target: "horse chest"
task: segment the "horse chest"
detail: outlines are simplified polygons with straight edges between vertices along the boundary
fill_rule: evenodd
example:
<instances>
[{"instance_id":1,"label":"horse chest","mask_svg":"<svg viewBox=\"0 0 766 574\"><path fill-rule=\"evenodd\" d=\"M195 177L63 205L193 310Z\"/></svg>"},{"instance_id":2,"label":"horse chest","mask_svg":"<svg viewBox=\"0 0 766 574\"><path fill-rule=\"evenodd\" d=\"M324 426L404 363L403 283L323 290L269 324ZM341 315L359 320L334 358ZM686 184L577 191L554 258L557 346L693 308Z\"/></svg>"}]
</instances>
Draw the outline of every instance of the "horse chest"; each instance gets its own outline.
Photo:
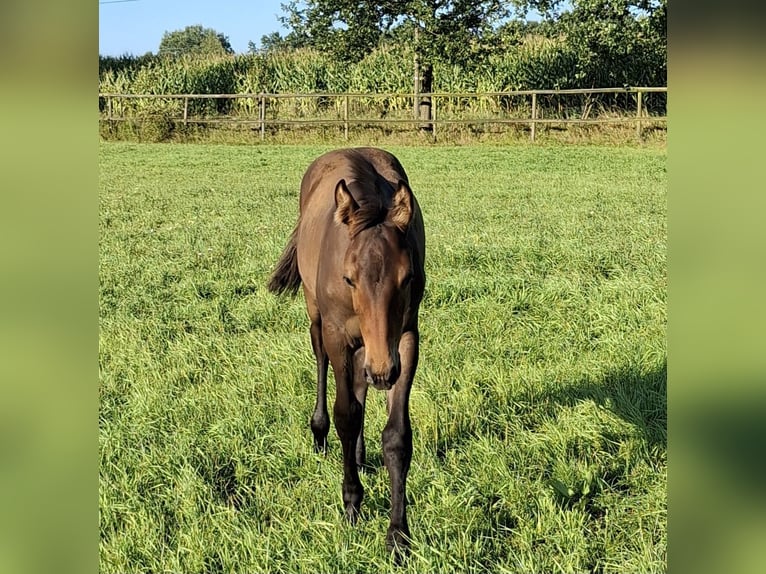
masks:
<instances>
[{"instance_id":1,"label":"horse chest","mask_svg":"<svg viewBox=\"0 0 766 574\"><path fill-rule=\"evenodd\" d=\"M362 339L360 324L358 316L355 315L350 317L346 320L344 325L346 337L348 341L358 340Z\"/></svg>"}]
</instances>

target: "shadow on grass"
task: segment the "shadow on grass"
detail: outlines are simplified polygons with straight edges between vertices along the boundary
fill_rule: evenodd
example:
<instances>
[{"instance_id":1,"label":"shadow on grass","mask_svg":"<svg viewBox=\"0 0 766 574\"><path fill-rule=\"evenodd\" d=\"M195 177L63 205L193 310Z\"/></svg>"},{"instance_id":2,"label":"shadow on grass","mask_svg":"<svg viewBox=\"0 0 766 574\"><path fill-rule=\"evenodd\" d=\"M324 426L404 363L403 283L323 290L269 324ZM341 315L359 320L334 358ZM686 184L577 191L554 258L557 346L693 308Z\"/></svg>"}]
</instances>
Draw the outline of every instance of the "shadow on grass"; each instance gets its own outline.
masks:
<instances>
[{"instance_id":1,"label":"shadow on grass","mask_svg":"<svg viewBox=\"0 0 766 574\"><path fill-rule=\"evenodd\" d=\"M645 373L629 368L624 368L609 372L599 381L586 380L554 390L547 390L539 400L560 405L573 406L585 400L591 400L600 406L609 410L639 430L649 447L667 450L667 362L665 359L661 367Z\"/></svg>"},{"instance_id":2,"label":"shadow on grass","mask_svg":"<svg viewBox=\"0 0 766 574\"><path fill-rule=\"evenodd\" d=\"M667 359L655 368L647 371L628 367L610 371L598 379L585 379L573 384L547 389L535 398L548 405L549 413L553 414L561 407L574 407L584 401L590 401L615 415L631 426L646 445L646 452L637 456L657 460L663 459L667 450ZM612 507L614 497L634 496L641 500L641 489L632 478L622 457L611 457L595 464L584 474L550 476L550 483L556 501L562 509L569 510L578 508L585 513L594 529L605 528L605 517ZM603 550L594 548L588 559L587 570L593 572L601 571L598 565ZM625 437L609 436L610 443L623 442Z\"/></svg>"},{"instance_id":3,"label":"shadow on grass","mask_svg":"<svg viewBox=\"0 0 766 574\"><path fill-rule=\"evenodd\" d=\"M372 475L376 474L380 471L385 469L385 467L382 452L376 450L372 452L368 451L366 455L365 464L359 468L364 474Z\"/></svg>"}]
</instances>

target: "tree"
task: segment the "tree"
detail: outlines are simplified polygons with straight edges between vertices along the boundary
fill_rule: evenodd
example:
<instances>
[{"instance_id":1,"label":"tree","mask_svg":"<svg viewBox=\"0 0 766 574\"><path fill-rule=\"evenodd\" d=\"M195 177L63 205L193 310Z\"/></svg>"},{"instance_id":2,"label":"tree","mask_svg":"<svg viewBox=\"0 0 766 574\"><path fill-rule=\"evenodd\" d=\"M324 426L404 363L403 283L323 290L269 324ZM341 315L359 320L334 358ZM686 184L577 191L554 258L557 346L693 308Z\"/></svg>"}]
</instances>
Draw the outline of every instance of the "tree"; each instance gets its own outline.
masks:
<instances>
[{"instance_id":1,"label":"tree","mask_svg":"<svg viewBox=\"0 0 766 574\"><path fill-rule=\"evenodd\" d=\"M578 65L577 76L578 80L598 87L628 85L661 85L667 82L667 39L666 22L667 0L570 0L567 7L563 0L513 0L519 13L526 13L532 9L540 13L546 21L552 24L548 30L564 37L564 41L576 54Z\"/></svg>"},{"instance_id":2,"label":"tree","mask_svg":"<svg viewBox=\"0 0 766 574\"><path fill-rule=\"evenodd\" d=\"M268 52L287 51L309 46L309 44L306 39L290 34L283 36L278 32L271 32L273 33L261 36L260 47L251 41L248 44L248 51L251 53Z\"/></svg>"},{"instance_id":3,"label":"tree","mask_svg":"<svg viewBox=\"0 0 766 574\"><path fill-rule=\"evenodd\" d=\"M509 14L508 2L499 0L291 0L281 6L286 15L281 18L282 24L289 29L288 39L299 40L331 54L340 61L358 61L386 40L411 41L416 55L415 62L416 92L431 93L433 85L433 63L438 60L469 67L481 62L491 51L491 32L498 23ZM421 104L421 118L430 120L430 101L426 97Z\"/></svg>"},{"instance_id":4,"label":"tree","mask_svg":"<svg viewBox=\"0 0 766 574\"><path fill-rule=\"evenodd\" d=\"M291 0L281 6L287 15L281 18L282 24L291 31L286 38L302 38L310 45L333 54L336 58L345 61L358 61L389 38L402 39L404 30L424 66L429 65L438 59L461 65L470 65L491 50L487 37L496 25L509 14L508 2L497 0Z\"/></svg>"},{"instance_id":5,"label":"tree","mask_svg":"<svg viewBox=\"0 0 766 574\"><path fill-rule=\"evenodd\" d=\"M193 55L200 56L233 54L234 52L226 36L210 28L204 28L200 25L193 25L177 31L165 32L159 46L159 56L166 56Z\"/></svg>"}]
</instances>

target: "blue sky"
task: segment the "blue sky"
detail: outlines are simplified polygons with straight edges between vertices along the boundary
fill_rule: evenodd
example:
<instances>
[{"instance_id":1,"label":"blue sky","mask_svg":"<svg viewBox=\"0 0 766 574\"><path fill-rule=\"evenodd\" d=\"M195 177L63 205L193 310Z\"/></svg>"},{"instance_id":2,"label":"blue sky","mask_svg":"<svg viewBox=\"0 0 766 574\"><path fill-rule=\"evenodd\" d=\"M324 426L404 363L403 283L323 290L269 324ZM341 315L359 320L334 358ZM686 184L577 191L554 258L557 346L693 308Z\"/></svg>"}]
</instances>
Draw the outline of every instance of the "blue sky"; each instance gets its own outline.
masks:
<instances>
[{"instance_id":1,"label":"blue sky","mask_svg":"<svg viewBox=\"0 0 766 574\"><path fill-rule=\"evenodd\" d=\"M212 28L228 37L232 48L238 53L247 52L249 40L259 44L262 36L277 31L284 35L288 31L282 27L277 18L282 14L281 5L285 0L143 0L116 2L112 0L99 0L99 55L119 56L125 54L142 55L147 52L157 52L164 32L180 30L190 25L200 24L207 28Z\"/></svg>"},{"instance_id":2,"label":"blue sky","mask_svg":"<svg viewBox=\"0 0 766 574\"><path fill-rule=\"evenodd\" d=\"M278 16L283 15L281 4L288 0L99 0L99 55L118 56L125 54L142 55L148 52L157 52L163 35L167 31L181 30L188 26L198 24L227 36L232 47L236 53L245 53L248 49L248 43L252 41L259 45L262 36L275 32L285 35L287 31L278 20Z\"/></svg>"}]
</instances>

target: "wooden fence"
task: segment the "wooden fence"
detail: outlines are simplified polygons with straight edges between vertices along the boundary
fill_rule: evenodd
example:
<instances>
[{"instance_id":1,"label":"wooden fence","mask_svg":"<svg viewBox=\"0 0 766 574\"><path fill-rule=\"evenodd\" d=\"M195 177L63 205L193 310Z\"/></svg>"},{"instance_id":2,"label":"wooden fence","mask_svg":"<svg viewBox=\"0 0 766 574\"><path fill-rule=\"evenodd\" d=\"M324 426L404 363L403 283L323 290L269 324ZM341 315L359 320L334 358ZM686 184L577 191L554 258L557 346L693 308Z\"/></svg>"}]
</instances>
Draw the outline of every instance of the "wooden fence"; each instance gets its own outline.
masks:
<instances>
[{"instance_id":1,"label":"wooden fence","mask_svg":"<svg viewBox=\"0 0 766 574\"><path fill-rule=\"evenodd\" d=\"M449 125L510 124L528 125L531 142L535 140L537 125L616 124L634 123L637 137L641 140L643 128L649 124L666 124L666 101L667 87L627 87L615 88L452 93L302 93L188 94L129 94L99 93L100 120L108 123L140 120L141 114L137 106L129 107L127 101L144 100L175 102L170 108L177 114L168 118L171 122L183 124L227 124L259 128L261 140L265 139L267 126L341 126L347 140L350 127L393 124L410 124L416 129L430 131L435 139L439 129ZM190 113L190 102L217 100L243 104L234 115L227 111ZM286 117L279 117L279 102L300 102L314 100L313 110L324 109L326 113L316 113L310 118L283 112ZM620 113L591 116L593 101L610 94L615 98L624 95L624 103L618 106ZM647 94L663 94L663 103L652 110L645 103ZM561 102L574 96L585 96L586 102L580 106L562 106ZM471 102L490 102L490 111L479 114ZM388 114L390 102L407 102L394 107L400 114ZM351 107L368 113L359 117L351 113ZM558 101L558 114L550 112L553 100ZM546 100L546 106L540 106L542 97ZM370 112L378 113L378 117L370 117ZM412 109L420 110L417 118Z\"/></svg>"}]
</instances>

